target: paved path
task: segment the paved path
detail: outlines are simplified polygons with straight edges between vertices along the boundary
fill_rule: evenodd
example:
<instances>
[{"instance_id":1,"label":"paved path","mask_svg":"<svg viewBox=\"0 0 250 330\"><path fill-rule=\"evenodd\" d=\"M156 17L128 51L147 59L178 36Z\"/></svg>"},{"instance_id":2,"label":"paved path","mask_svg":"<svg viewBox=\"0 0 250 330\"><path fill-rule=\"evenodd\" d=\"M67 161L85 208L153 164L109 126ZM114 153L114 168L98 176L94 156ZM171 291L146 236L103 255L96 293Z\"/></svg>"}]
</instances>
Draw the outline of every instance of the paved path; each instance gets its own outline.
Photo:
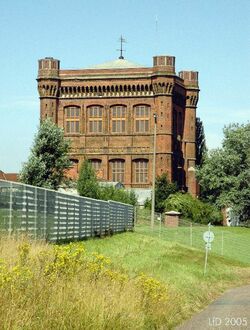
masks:
<instances>
[{"instance_id":1,"label":"paved path","mask_svg":"<svg viewBox=\"0 0 250 330\"><path fill-rule=\"evenodd\" d=\"M207 307L206 309L192 317L189 321L184 322L181 326L177 327L176 330L210 330L217 329L215 330L234 329L234 330L241 329L250 329L250 285L242 287L236 288L226 291L222 296Z\"/></svg>"}]
</instances>

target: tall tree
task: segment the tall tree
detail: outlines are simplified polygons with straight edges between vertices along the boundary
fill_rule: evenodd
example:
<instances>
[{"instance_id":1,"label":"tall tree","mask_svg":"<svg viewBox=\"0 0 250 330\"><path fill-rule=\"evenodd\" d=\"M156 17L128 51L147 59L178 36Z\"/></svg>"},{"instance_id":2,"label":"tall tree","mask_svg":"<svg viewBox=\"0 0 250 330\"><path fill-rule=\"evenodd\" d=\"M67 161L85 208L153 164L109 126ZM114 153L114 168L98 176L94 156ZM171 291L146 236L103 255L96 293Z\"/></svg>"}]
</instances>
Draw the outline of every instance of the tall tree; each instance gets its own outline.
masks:
<instances>
[{"instance_id":1,"label":"tall tree","mask_svg":"<svg viewBox=\"0 0 250 330\"><path fill-rule=\"evenodd\" d=\"M169 196L169 195L174 193L177 192L178 189L176 183L169 183L169 181L166 173L164 173L160 176L157 176L156 178L156 182L155 187L156 185L155 192L155 208L156 212L164 212L165 206L165 201Z\"/></svg>"},{"instance_id":2,"label":"tall tree","mask_svg":"<svg viewBox=\"0 0 250 330\"><path fill-rule=\"evenodd\" d=\"M92 166L92 164L88 161L90 160L85 159L81 167L77 184L77 189L79 194L82 196L98 199L100 195L100 189L96 176L95 171Z\"/></svg>"},{"instance_id":3,"label":"tall tree","mask_svg":"<svg viewBox=\"0 0 250 330\"><path fill-rule=\"evenodd\" d=\"M196 119L196 164L197 166L201 166L204 160L204 158L207 152L205 136L203 123L198 116Z\"/></svg>"},{"instance_id":4,"label":"tall tree","mask_svg":"<svg viewBox=\"0 0 250 330\"><path fill-rule=\"evenodd\" d=\"M220 207L231 207L240 216L242 220L250 219L250 134L250 122L244 125L232 124L224 128L224 139L222 145L222 147L211 151L205 159L203 165L196 173L198 180L202 190L202 197L214 203Z\"/></svg>"},{"instance_id":5,"label":"tall tree","mask_svg":"<svg viewBox=\"0 0 250 330\"><path fill-rule=\"evenodd\" d=\"M57 190L64 180L66 171L71 165L68 155L70 146L69 140L65 140L63 130L56 125L49 119L41 122L37 135L35 137L30 157L23 167L20 174L20 181L24 183L36 186L49 188Z\"/></svg>"}]
</instances>

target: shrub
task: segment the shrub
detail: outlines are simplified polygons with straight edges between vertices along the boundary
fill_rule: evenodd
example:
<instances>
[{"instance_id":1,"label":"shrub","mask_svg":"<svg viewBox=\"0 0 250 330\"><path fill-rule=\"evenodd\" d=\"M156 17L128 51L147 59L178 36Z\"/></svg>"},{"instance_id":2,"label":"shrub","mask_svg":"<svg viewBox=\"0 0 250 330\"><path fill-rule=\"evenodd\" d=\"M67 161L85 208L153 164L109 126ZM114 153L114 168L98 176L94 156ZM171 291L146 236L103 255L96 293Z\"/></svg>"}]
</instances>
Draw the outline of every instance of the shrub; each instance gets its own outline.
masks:
<instances>
[{"instance_id":1,"label":"shrub","mask_svg":"<svg viewBox=\"0 0 250 330\"><path fill-rule=\"evenodd\" d=\"M214 224L219 224L222 220L222 215L220 211L214 206L210 204L203 202L198 199L194 198L188 193L183 194L181 193L177 193L169 196L169 197L165 202L165 207L167 211L173 210L181 212L183 217L187 218L195 222L200 223L206 224L210 222Z\"/></svg>"},{"instance_id":2,"label":"shrub","mask_svg":"<svg viewBox=\"0 0 250 330\"><path fill-rule=\"evenodd\" d=\"M111 186L107 186L109 187L99 187L99 198L103 200L113 200L115 201L133 205L135 206L137 203L136 195L135 195L134 191L127 191L124 189L117 189Z\"/></svg>"}]
</instances>

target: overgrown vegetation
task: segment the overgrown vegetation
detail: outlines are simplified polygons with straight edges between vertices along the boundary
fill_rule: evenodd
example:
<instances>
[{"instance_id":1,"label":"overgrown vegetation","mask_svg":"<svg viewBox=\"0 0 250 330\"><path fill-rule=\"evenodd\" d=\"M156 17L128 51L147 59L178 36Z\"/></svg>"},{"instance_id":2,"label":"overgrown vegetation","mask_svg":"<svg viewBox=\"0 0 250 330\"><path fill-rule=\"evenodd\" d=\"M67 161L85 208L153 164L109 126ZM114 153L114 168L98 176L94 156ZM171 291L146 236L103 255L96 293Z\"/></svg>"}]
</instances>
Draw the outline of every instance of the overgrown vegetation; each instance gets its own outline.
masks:
<instances>
[{"instance_id":1,"label":"overgrown vegetation","mask_svg":"<svg viewBox=\"0 0 250 330\"><path fill-rule=\"evenodd\" d=\"M68 155L70 146L69 140L64 139L64 134L63 130L53 123L49 118L41 122L37 135L36 134L33 145L31 150L31 154L28 160L24 165L21 171L19 179L23 183L41 187L49 188L57 190L64 181L65 177L65 172L71 165Z\"/></svg>"},{"instance_id":2,"label":"overgrown vegetation","mask_svg":"<svg viewBox=\"0 0 250 330\"><path fill-rule=\"evenodd\" d=\"M99 194L100 199L105 200L112 200L128 204L131 204L135 206L137 203L137 199L135 194L133 190L127 191L129 190L121 189L116 189L115 187L111 186L102 187L104 186L100 187L100 196Z\"/></svg>"},{"instance_id":3,"label":"overgrown vegetation","mask_svg":"<svg viewBox=\"0 0 250 330\"><path fill-rule=\"evenodd\" d=\"M214 206L210 204L203 202L200 200L191 196L190 194L186 193L185 194L181 193L177 193L170 196L165 202L165 209L168 211L174 210L180 212L182 217L198 223L206 224L210 223L215 224L220 224L222 221L222 215L220 211Z\"/></svg>"},{"instance_id":4,"label":"overgrown vegetation","mask_svg":"<svg viewBox=\"0 0 250 330\"><path fill-rule=\"evenodd\" d=\"M250 218L250 142L250 122L244 125L234 124L224 128L224 139L221 148L210 151L204 161L203 165L196 173L201 189L203 199L215 204L219 207L231 207L235 213L239 215L241 220L245 221Z\"/></svg>"},{"instance_id":5,"label":"overgrown vegetation","mask_svg":"<svg viewBox=\"0 0 250 330\"><path fill-rule=\"evenodd\" d=\"M155 201L155 211L161 213L165 211L179 211L182 215L182 217L190 220L194 222L206 224L210 222L214 224L220 224L222 220L222 216L220 210L214 206L208 203L206 203L196 198L193 198L190 194L178 192L178 188L175 182L170 184L166 173L164 173L156 178ZM146 200L144 207L151 209L151 200Z\"/></svg>"},{"instance_id":6,"label":"overgrown vegetation","mask_svg":"<svg viewBox=\"0 0 250 330\"><path fill-rule=\"evenodd\" d=\"M111 259L97 252L87 252L83 243L73 243L62 246L50 246L35 242L7 240L1 238L0 247L1 254L0 273L0 329L18 329L22 328L29 329L130 329L156 328L167 322L168 311L165 316L165 311L171 310L168 287L156 279L141 272L132 277L125 271L114 265Z\"/></svg>"},{"instance_id":7,"label":"overgrown vegetation","mask_svg":"<svg viewBox=\"0 0 250 330\"><path fill-rule=\"evenodd\" d=\"M79 177L77 183L77 189L80 196L88 197L98 199L100 196L100 189L95 173L95 171L92 166L90 162L86 159L83 163L80 169Z\"/></svg>"},{"instance_id":8,"label":"overgrown vegetation","mask_svg":"<svg viewBox=\"0 0 250 330\"><path fill-rule=\"evenodd\" d=\"M168 177L166 173L164 173L160 176L156 176L155 189L155 211L160 213L164 212L165 208L165 202L168 197L172 194L178 191L178 188L176 183L170 183ZM145 202L144 206L147 208L151 209L151 200L147 199Z\"/></svg>"},{"instance_id":9,"label":"overgrown vegetation","mask_svg":"<svg viewBox=\"0 0 250 330\"><path fill-rule=\"evenodd\" d=\"M249 279L250 271L236 263L226 261L222 258L213 257L207 277L203 277L203 270L204 254L198 251L135 233L127 233L100 240L89 240L84 243L75 243L59 246L53 246L34 241L8 239L0 238L0 325L1 329L127 329L157 329L172 328L193 313L197 311L227 288L233 285L246 283Z\"/></svg>"},{"instance_id":10,"label":"overgrown vegetation","mask_svg":"<svg viewBox=\"0 0 250 330\"><path fill-rule=\"evenodd\" d=\"M86 159L83 163L80 171L79 178L77 184L77 188L80 195L82 196L99 199L104 200L112 200L129 204L136 205L137 201L135 194L132 190L127 192L125 189L117 189L112 186L101 186L98 182L95 172L90 162Z\"/></svg>"}]
</instances>

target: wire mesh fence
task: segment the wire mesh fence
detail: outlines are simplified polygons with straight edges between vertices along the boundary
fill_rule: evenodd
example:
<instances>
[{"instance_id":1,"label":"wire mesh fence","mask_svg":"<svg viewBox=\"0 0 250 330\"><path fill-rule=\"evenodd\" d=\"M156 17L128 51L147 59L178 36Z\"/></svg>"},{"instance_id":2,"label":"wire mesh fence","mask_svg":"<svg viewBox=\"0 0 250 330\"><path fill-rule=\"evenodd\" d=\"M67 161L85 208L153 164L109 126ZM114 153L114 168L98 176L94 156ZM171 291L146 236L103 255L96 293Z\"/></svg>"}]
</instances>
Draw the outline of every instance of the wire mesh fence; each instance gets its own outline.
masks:
<instances>
[{"instance_id":1,"label":"wire mesh fence","mask_svg":"<svg viewBox=\"0 0 250 330\"><path fill-rule=\"evenodd\" d=\"M48 241L55 242L75 240L104 235L110 233L116 233L128 230L132 230L134 225L134 210L132 205L111 201L105 201L71 195L42 188L0 180L0 232L17 235L24 233L31 237L45 239Z\"/></svg>"},{"instance_id":2,"label":"wire mesh fence","mask_svg":"<svg viewBox=\"0 0 250 330\"><path fill-rule=\"evenodd\" d=\"M178 227L172 228L164 226L164 216L159 214L155 214L154 223L154 227L151 229L150 222L150 213L146 209L137 211L137 219L135 228L136 232L155 237L166 241L175 242L201 250L205 250L205 242L203 239L203 235L208 229L208 225L193 223L187 220L180 219ZM219 255L248 264L250 264L250 228L234 227L211 226L210 230L214 233L215 237L211 245L211 249L210 253Z\"/></svg>"}]
</instances>

